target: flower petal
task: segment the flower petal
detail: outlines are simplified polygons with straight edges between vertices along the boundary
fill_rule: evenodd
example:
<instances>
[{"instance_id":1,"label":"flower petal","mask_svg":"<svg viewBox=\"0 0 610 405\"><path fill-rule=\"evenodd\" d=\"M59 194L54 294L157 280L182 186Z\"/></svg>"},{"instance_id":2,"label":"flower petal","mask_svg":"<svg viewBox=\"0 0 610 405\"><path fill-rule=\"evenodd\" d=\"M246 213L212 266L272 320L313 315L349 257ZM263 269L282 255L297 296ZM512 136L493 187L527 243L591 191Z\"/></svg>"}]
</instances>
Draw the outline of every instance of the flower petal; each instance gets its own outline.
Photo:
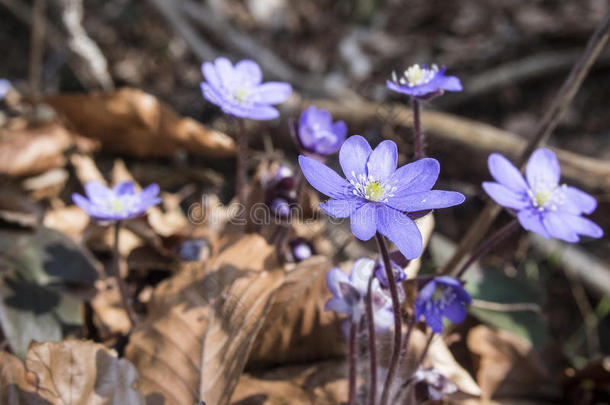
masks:
<instances>
[{"instance_id":1,"label":"flower petal","mask_svg":"<svg viewBox=\"0 0 610 405\"><path fill-rule=\"evenodd\" d=\"M240 79L240 82L245 83L249 85L259 85L262 81L262 72L258 64L254 61L246 59L247 60L242 60L236 63L234 69Z\"/></svg>"},{"instance_id":2,"label":"flower petal","mask_svg":"<svg viewBox=\"0 0 610 405\"><path fill-rule=\"evenodd\" d=\"M231 62L226 58L222 57L218 57L214 63L216 70L217 75L221 82L223 87L227 89L231 88L235 79L235 73L234 68Z\"/></svg>"},{"instance_id":3,"label":"flower petal","mask_svg":"<svg viewBox=\"0 0 610 405\"><path fill-rule=\"evenodd\" d=\"M397 163L397 147L394 141L386 140L380 143L372 152L369 156L367 164L367 174L377 180L384 180L390 176L396 171Z\"/></svg>"},{"instance_id":4,"label":"flower petal","mask_svg":"<svg viewBox=\"0 0 610 405\"><path fill-rule=\"evenodd\" d=\"M203 96L210 102L218 106L222 106L223 103L222 98L218 93L210 84L205 82L201 82L200 85Z\"/></svg>"},{"instance_id":5,"label":"flower petal","mask_svg":"<svg viewBox=\"0 0 610 405\"><path fill-rule=\"evenodd\" d=\"M534 188L538 184L544 184L548 186L559 185L560 175L561 175L559 162L555 154L552 150L544 148L535 150L527 163L526 170L526 176L530 187Z\"/></svg>"},{"instance_id":6,"label":"flower petal","mask_svg":"<svg viewBox=\"0 0 610 405\"><path fill-rule=\"evenodd\" d=\"M133 182L129 181L124 181L115 185L112 190L113 192L116 196L131 195L135 194L135 186Z\"/></svg>"},{"instance_id":7,"label":"flower petal","mask_svg":"<svg viewBox=\"0 0 610 405\"><path fill-rule=\"evenodd\" d=\"M388 200L388 205L398 210L408 212L412 212L433 209L445 208L457 205L463 203L465 200L465 196L458 192L438 190L432 190L412 194L401 197L390 197Z\"/></svg>"},{"instance_id":8,"label":"flower petal","mask_svg":"<svg viewBox=\"0 0 610 405\"><path fill-rule=\"evenodd\" d=\"M541 235L546 238L549 238L549 234L546 229L542 222L542 215L537 209L533 208L527 208L522 210L518 214L518 219L523 228Z\"/></svg>"},{"instance_id":9,"label":"flower petal","mask_svg":"<svg viewBox=\"0 0 610 405\"><path fill-rule=\"evenodd\" d=\"M430 158L424 158L398 168L394 173L391 179L391 184L396 187L395 196L410 194L421 191L428 191L433 187L439 175L440 169L440 164L436 159Z\"/></svg>"},{"instance_id":10,"label":"flower petal","mask_svg":"<svg viewBox=\"0 0 610 405\"><path fill-rule=\"evenodd\" d=\"M522 175L518 169L507 159L503 156L497 153L493 153L488 158L488 166L491 174L495 180L499 183L515 192L526 192L529 188Z\"/></svg>"},{"instance_id":11,"label":"flower petal","mask_svg":"<svg viewBox=\"0 0 610 405\"><path fill-rule=\"evenodd\" d=\"M357 289L362 296L365 296L367 293L369 280L373 275L375 267L375 261L371 259L367 258L362 258L355 261L352 267L352 269L349 277L353 286Z\"/></svg>"},{"instance_id":12,"label":"flower petal","mask_svg":"<svg viewBox=\"0 0 610 405\"><path fill-rule=\"evenodd\" d=\"M463 88L459 79L455 76L442 76L438 82L438 86L444 90L449 91L461 91L464 89Z\"/></svg>"},{"instance_id":13,"label":"flower petal","mask_svg":"<svg viewBox=\"0 0 610 405\"><path fill-rule=\"evenodd\" d=\"M594 222L586 218L577 215L561 214L562 217L566 225L570 227L572 230L578 234L587 236L595 238L601 238L603 235L603 229Z\"/></svg>"},{"instance_id":14,"label":"flower petal","mask_svg":"<svg viewBox=\"0 0 610 405\"><path fill-rule=\"evenodd\" d=\"M483 182L482 187L491 198L497 203L502 206L519 210L523 209L529 206L530 204L527 194L516 192L501 184L494 182Z\"/></svg>"},{"instance_id":15,"label":"flower petal","mask_svg":"<svg viewBox=\"0 0 610 405\"><path fill-rule=\"evenodd\" d=\"M363 137L359 135L355 135L346 139L341 148L339 154L339 161L346 179L357 180L357 176L361 174L366 174L366 164L372 151L371 147Z\"/></svg>"},{"instance_id":16,"label":"flower petal","mask_svg":"<svg viewBox=\"0 0 610 405\"><path fill-rule=\"evenodd\" d=\"M579 241L578 235L575 231L564 219L565 216L554 212L546 212L542 217L542 221L544 226L548 233L551 237L573 243Z\"/></svg>"},{"instance_id":17,"label":"flower petal","mask_svg":"<svg viewBox=\"0 0 610 405\"><path fill-rule=\"evenodd\" d=\"M393 312L391 308L381 308L373 313L375 329L378 332L382 332L391 328L394 324L394 317Z\"/></svg>"},{"instance_id":18,"label":"flower petal","mask_svg":"<svg viewBox=\"0 0 610 405\"><path fill-rule=\"evenodd\" d=\"M333 297L326 302L324 309L325 311L332 310L338 313L343 314L347 314L351 313L352 309L345 301L339 298Z\"/></svg>"},{"instance_id":19,"label":"flower petal","mask_svg":"<svg viewBox=\"0 0 610 405\"><path fill-rule=\"evenodd\" d=\"M355 211L350 218L350 224L352 232L358 239L366 241L372 238L375 234L377 230L377 222L375 205L372 203L366 203Z\"/></svg>"},{"instance_id":20,"label":"flower petal","mask_svg":"<svg viewBox=\"0 0 610 405\"><path fill-rule=\"evenodd\" d=\"M465 307L461 300L455 299L445 307L443 311L443 315L448 318L451 322L456 323L460 323L466 318L467 312Z\"/></svg>"},{"instance_id":21,"label":"flower petal","mask_svg":"<svg viewBox=\"0 0 610 405\"><path fill-rule=\"evenodd\" d=\"M592 213L597 207L597 202L595 198L589 194L574 187L568 186L563 190L565 197L565 201L559 207L560 210L575 214L585 213L588 214Z\"/></svg>"},{"instance_id":22,"label":"flower petal","mask_svg":"<svg viewBox=\"0 0 610 405\"><path fill-rule=\"evenodd\" d=\"M408 217L399 211L384 205L380 205L377 210L377 227L380 233L385 236L394 243L400 252L404 255L406 259L411 260L419 257L422 251L422 236L416 224Z\"/></svg>"},{"instance_id":23,"label":"flower petal","mask_svg":"<svg viewBox=\"0 0 610 405\"><path fill-rule=\"evenodd\" d=\"M222 86L222 83L213 63L209 62L203 62L201 69L205 79L209 85L215 88L218 88Z\"/></svg>"},{"instance_id":24,"label":"flower petal","mask_svg":"<svg viewBox=\"0 0 610 405\"><path fill-rule=\"evenodd\" d=\"M325 213L332 217L337 218L346 218L351 216L356 210L362 206L365 202L364 200L360 200L353 198L355 199L338 200L329 200L324 203L320 203L320 206Z\"/></svg>"},{"instance_id":25,"label":"flower petal","mask_svg":"<svg viewBox=\"0 0 610 405\"><path fill-rule=\"evenodd\" d=\"M275 108L270 106L263 105L245 109L241 115L235 114L241 117L259 121L266 120L271 120L279 117L279 111Z\"/></svg>"},{"instance_id":26,"label":"flower petal","mask_svg":"<svg viewBox=\"0 0 610 405\"><path fill-rule=\"evenodd\" d=\"M298 160L302 171L305 177L314 188L331 198L340 199L348 199L348 189L350 186L348 182L342 178L333 170L313 158L303 156L299 156Z\"/></svg>"},{"instance_id":27,"label":"flower petal","mask_svg":"<svg viewBox=\"0 0 610 405\"><path fill-rule=\"evenodd\" d=\"M434 294L436 290L436 279L432 279L427 283L424 286L418 293L416 300L415 307L415 312L417 318L422 315L425 309L425 304L431 299Z\"/></svg>"},{"instance_id":28,"label":"flower petal","mask_svg":"<svg viewBox=\"0 0 610 405\"><path fill-rule=\"evenodd\" d=\"M443 330L443 324L442 317L441 313L434 307L429 310L424 312L425 321L432 330L436 333L440 334Z\"/></svg>"},{"instance_id":29,"label":"flower petal","mask_svg":"<svg viewBox=\"0 0 610 405\"><path fill-rule=\"evenodd\" d=\"M337 297L341 297L339 286L339 282L349 283L349 279L347 274L346 274L338 268L335 267L330 269L327 273L326 276L327 285L333 296Z\"/></svg>"},{"instance_id":30,"label":"flower petal","mask_svg":"<svg viewBox=\"0 0 610 405\"><path fill-rule=\"evenodd\" d=\"M267 82L256 87L248 97L248 100L255 103L266 104L277 104L286 101L292 93L292 87L290 84L282 82Z\"/></svg>"},{"instance_id":31,"label":"flower petal","mask_svg":"<svg viewBox=\"0 0 610 405\"><path fill-rule=\"evenodd\" d=\"M107 187L101 183L96 181L90 181L85 184L84 189L85 187L85 192L90 201L95 204L96 201L106 201L113 197L112 191Z\"/></svg>"},{"instance_id":32,"label":"flower petal","mask_svg":"<svg viewBox=\"0 0 610 405\"><path fill-rule=\"evenodd\" d=\"M92 206L91 202L83 196L77 193L73 193L75 194L72 194L72 199L75 204L88 214L90 215L91 210Z\"/></svg>"}]
</instances>

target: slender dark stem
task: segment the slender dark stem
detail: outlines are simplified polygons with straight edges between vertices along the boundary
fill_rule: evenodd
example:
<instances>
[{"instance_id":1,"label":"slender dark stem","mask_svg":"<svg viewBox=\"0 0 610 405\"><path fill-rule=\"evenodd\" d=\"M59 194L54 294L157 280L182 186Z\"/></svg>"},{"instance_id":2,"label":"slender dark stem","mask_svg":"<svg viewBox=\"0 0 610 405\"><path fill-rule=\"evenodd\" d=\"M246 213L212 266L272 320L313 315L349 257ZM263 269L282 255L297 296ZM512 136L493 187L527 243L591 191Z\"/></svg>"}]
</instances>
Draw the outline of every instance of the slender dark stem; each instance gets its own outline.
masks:
<instances>
[{"instance_id":1,"label":"slender dark stem","mask_svg":"<svg viewBox=\"0 0 610 405\"><path fill-rule=\"evenodd\" d=\"M372 283L375 276L373 272L368 283L366 301L366 311L369 341L370 369L370 374L369 405L375 405L377 394L377 362L376 341L374 317L372 298L371 292L372 288Z\"/></svg>"},{"instance_id":2,"label":"slender dark stem","mask_svg":"<svg viewBox=\"0 0 610 405\"><path fill-rule=\"evenodd\" d=\"M248 146L248 140L243 120L236 118L236 119L239 124L237 135L237 156L236 179L236 194L238 197L238 202L244 209L244 219L247 219L247 191L246 187L247 183L247 168Z\"/></svg>"},{"instance_id":3,"label":"slender dark stem","mask_svg":"<svg viewBox=\"0 0 610 405\"><path fill-rule=\"evenodd\" d=\"M356 401L356 391L357 369L357 338L356 340L357 324L352 321L350 326L349 347L349 405L355 405Z\"/></svg>"},{"instance_id":4,"label":"slender dark stem","mask_svg":"<svg viewBox=\"0 0 610 405\"><path fill-rule=\"evenodd\" d=\"M414 140L415 158L416 160L420 159L424 157L424 136L423 134L420 116L421 106L420 102L415 97L411 97L411 101L413 112L413 126Z\"/></svg>"},{"instance_id":5,"label":"slender dark stem","mask_svg":"<svg viewBox=\"0 0 610 405\"><path fill-rule=\"evenodd\" d=\"M519 223L517 219L513 219L513 220L500 229L482 243L462 266L456 274L456 278L460 279L473 263L478 260L493 247L505 239L516 230L519 228Z\"/></svg>"},{"instance_id":6,"label":"slender dark stem","mask_svg":"<svg viewBox=\"0 0 610 405\"><path fill-rule=\"evenodd\" d=\"M602 51L610 36L610 13L608 13L600 23L589 39L585 50L568 75L552 102L547 108L544 115L539 121L525 149L521 152L517 161L517 166L522 166L528 159L532 152L546 142L556 127L564 113L566 111L590 70L594 62ZM451 259L444 265L442 273L447 274L451 273L465 255L473 249L492 224L501 210L499 206L492 201L488 201L486 205L460 242Z\"/></svg>"},{"instance_id":7,"label":"slender dark stem","mask_svg":"<svg viewBox=\"0 0 610 405\"><path fill-rule=\"evenodd\" d=\"M406 334L402 342L399 364L400 365L404 364L406 357L410 340L411 333L415 327L416 323L415 317L408 318L407 330ZM401 385L398 391L395 395L392 403L397 403L398 399L401 397L402 393L407 386L409 380Z\"/></svg>"},{"instance_id":8,"label":"slender dark stem","mask_svg":"<svg viewBox=\"0 0 610 405\"><path fill-rule=\"evenodd\" d=\"M383 261L391 295L394 318L394 342L387 376L384 385L382 393L380 405L386 405L388 401L391 387L397 368L400 355L400 351L402 338L401 315L400 304L398 294L397 285L392 268L389 254L383 237L380 233L376 233L376 239Z\"/></svg>"},{"instance_id":9,"label":"slender dark stem","mask_svg":"<svg viewBox=\"0 0 610 405\"><path fill-rule=\"evenodd\" d=\"M120 228L122 223L120 221L116 221L114 228L114 243L112 255L112 261L111 268L112 274L116 279L122 304L128 316L132 329L137 323L137 317L133 309L130 304L126 287L124 280L120 277L120 264L119 241Z\"/></svg>"},{"instance_id":10,"label":"slender dark stem","mask_svg":"<svg viewBox=\"0 0 610 405\"><path fill-rule=\"evenodd\" d=\"M431 343L436 333L432 332L427 340L426 345L417 363L416 362L417 367L421 366L422 365L424 360L431 345Z\"/></svg>"}]
</instances>

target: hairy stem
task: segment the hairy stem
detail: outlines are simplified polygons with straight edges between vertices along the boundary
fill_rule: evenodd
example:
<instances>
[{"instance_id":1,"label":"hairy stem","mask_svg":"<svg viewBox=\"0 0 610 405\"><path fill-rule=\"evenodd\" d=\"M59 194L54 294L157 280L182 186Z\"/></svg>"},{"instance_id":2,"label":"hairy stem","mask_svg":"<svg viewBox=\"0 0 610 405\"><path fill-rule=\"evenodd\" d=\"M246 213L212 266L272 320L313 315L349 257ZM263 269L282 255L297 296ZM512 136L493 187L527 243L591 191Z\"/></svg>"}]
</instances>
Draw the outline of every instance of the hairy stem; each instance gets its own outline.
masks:
<instances>
[{"instance_id":1,"label":"hairy stem","mask_svg":"<svg viewBox=\"0 0 610 405\"><path fill-rule=\"evenodd\" d=\"M120 296L122 305L128 316L132 329L137 323L137 317L129 301L127 290L124 280L120 277L120 263L119 242L119 238L121 223L121 221L116 221L114 228L114 244L112 254L112 258L111 269L112 275L116 278Z\"/></svg>"},{"instance_id":2,"label":"hairy stem","mask_svg":"<svg viewBox=\"0 0 610 405\"><path fill-rule=\"evenodd\" d=\"M513 220L500 229L482 243L462 266L456 274L456 278L460 279L473 263L478 260L493 247L502 241L519 228L519 223L517 219L513 219Z\"/></svg>"},{"instance_id":3,"label":"hairy stem","mask_svg":"<svg viewBox=\"0 0 610 405\"><path fill-rule=\"evenodd\" d=\"M368 284L366 300L366 312L368 329L369 341L370 367L370 374L369 405L375 405L377 394L377 362L376 341L374 317L372 298L371 292L372 288L372 283L375 277L374 272L370 278Z\"/></svg>"},{"instance_id":4,"label":"hairy stem","mask_svg":"<svg viewBox=\"0 0 610 405\"><path fill-rule=\"evenodd\" d=\"M415 97L411 97L411 101L413 112L413 128L414 138L415 160L419 160L425 156L424 151L424 137L420 118L421 106L420 102Z\"/></svg>"},{"instance_id":5,"label":"hairy stem","mask_svg":"<svg viewBox=\"0 0 610 405\"><path fill-rule=\"evenodd\" d=\"M389 254L383 237L380 233L376 233L376 239L383 261L391 295L394 318L394 342L387 376L385 380L380 405L387 405L391 386L397 369L400 353L402 337L401 318L401 312L396 280L395 280Z\"/></svg>"},{"instance_id":6,"label":"hairy stem","mask_svg":"<svg viewBox=\"0 0 610 405\"><path fill-rule=\"evenodd\" d=\"M236 118L239 123L237 134L237 163L236 172L236 194L238 197L238 203L244 208L243 215L243 219L247 221L247 164L248 144L248 140L243 120Z\"/></svg>"},{"instance_id":7,"label":"hairy stem","mask_svg":"<svg viewBox=\"0 0 610 405\"><path fill-rule=\"evenodd\" d=\"M349 405L356 405L356 391L357 369L357 338L356 340L357 324L351 320L350 328L349 345Z\"/></svg>"}]
</instances>

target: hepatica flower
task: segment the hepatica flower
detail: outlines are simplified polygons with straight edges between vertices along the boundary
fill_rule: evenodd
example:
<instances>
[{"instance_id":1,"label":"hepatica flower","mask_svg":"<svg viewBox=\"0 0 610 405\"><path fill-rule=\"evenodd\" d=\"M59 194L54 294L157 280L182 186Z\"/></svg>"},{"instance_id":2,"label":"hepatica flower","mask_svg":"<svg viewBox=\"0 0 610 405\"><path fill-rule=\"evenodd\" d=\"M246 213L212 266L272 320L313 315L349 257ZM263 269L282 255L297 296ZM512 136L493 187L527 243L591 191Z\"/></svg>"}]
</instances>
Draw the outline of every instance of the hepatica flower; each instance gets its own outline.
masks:
<instances>
[{"instance_id":1,"label":"hepatica flower","mask_svg":"<svg viewBox=\"0 0 610 405\"><path fill-rule=\"evenodd\" d=\"M366 312L364 297L365 299L367 293L369 280L373 274L375 267L375 261L367 258L360 258L354 263L349 276L337 268L331 269L327 274L327 284L333 296L326 303L325 310L332 310L341 314L348 314L350 321L358 324ZM391 301L390 297L381 287L378 280L375 277L372 282L371 293L373 308L373 314L376 330L380 331L386 330L392 326L394 322Z\"/></svg>"},{"instance_id":2,"label":"hepatica flower","mask_svg":"<svg viewBox=\"0 0 610 405\"><path fill-rule=\"evenodd\" d=\"M202 71L206 81L201 83L201 87L204 97L212 103L218 106L226 113L238 117L256 120L270 120L279 117L279 112L273 105L281 103L288 99L292 92L291 84L280 82L272 82L262 83L262 71L256 62L249 60L243 60L233 65L228 59L220 57L216 59L214 63L204 62L202 66Z\"/></svg>"},{"instance_id":3,"label":"hepatica flower","mask_svg":"<svg viewBox=\"0 0 610 405\"><path fill-rule=\"evenodd\" d=\"M134 184L129 181L122 182L118 184L111 189L98 182L91 181L85 184L85 189L86 197L76 193L72 195L73 202L82 209L94 219L108 221L116 221L130 219L141 215L149 208L160 203L161 201L158 195L159 191L158 185L153 183L139 193L136 193Z\"/></svg>"},{"instance_id":4,"label":"hepatica flower","mask_svg":"<svg viewBox=\"0 0 610 405\"><path fill-rule=\"evenodd\" d=\"M321 208L329 215L336 218L350 218L351 230L357 238L365 241L371 239L377 231L392 241L406 258L410 260L420 256L422 249L422 239L419 229L406 213L449 207L462 203L465 199L462 194L450 191L431 190L438 177L440 169L439 163L435 159L425 158L401 167L397 169L397 148L394 142L387 140L382 142L373 150L363 137L357 135L348 138L340 148L339 159L345 178L315 159L299 155L299 162L304 175L312 186L332 199L321 204Z\"/></svg>"},{"instance_id":5,"label":"hepatica flower","mask_svg":"<svg viewBox=\"0 0 610 405\"><path fill-rule=\"evenodd\" d=\"M439 69L437 65L432 65L430 68L425 65L421 68L417 63L404 71L402 75L397 75L394 71L392 74L392 80L387 80L387 88L393 91L405 94L417 98L427 98L430 96L437 95L445 91L462 91L462 86L460 80L454 76L445 76L445 66Z\"/></svg>"},{"instance_id":6,"label":"hepatica flower","mask_svg":"<svg viewBox=\"0 0 610 405\"><path fill-rule=\"evenodd\" d=\"M500 154L493 154L489 156L488 163L490 171L496 182L483 182L483 189L499 204L517 212L518 220L525 229L539 234L547 238L551 237L570 242L579 242L579 234L596 238L603 236L603 231L598 225L580 215L593 213L598 203L592 196L576 188L560 183L560 168L558 160L553 151L543 148L535 151L528 162L526 168L525 180L519 170Z\"/></svg>"},{"instance_id":7,"label":"hepatica flower","mask_svg":"<svg viewBox=\"0 0 610 405\"><path fill-rule=\"evenodd\" d=\"M314 106L311 106L303 112L300 117L297 134L297 141L300 147L305 151L313 154L325 156L335 153L340 147L346 137L347 131L347 125L342 121L338 121L333 123L331 114L327 111L323 109L318 109Z\"/></svg>"},{"instance_id":8,"label":"hepatica flower","mask_svg":"<svg viewBox=\"0 0 610 405\"><path fill-rule=\"evenodd\" d=\"M471 297L458 280L454 278L446 276L440 276L429 281L418 293L415 303L415 316L418 322L423 315L426 322L434 332L441 333L443 329L443 317L448 318L451 322L458 323L462 322L466 316L466 305L471 304Z\"/></svg>"}]
</instances>

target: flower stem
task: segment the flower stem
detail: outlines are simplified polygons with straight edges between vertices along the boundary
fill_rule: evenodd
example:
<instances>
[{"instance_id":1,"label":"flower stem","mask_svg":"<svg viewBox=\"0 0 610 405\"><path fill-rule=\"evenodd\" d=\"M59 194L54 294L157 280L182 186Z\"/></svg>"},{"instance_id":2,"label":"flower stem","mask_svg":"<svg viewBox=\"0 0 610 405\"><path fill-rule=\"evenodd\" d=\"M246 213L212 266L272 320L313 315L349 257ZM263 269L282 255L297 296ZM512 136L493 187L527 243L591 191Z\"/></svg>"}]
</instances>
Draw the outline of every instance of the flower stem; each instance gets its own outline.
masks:
<instances>
[{"instance_id":1,"label":"flower stem","mask_svg":"<svg viewBox=\"0 0 610 405\"><path fill-rule=\"evenodd\" d=\"M431 343L436 333L432 332L428 338L426 344L422 353L418 360L417 364L415 365L418 367L422 365L424 360L431 345Z\"/></svg>"},{"instance_id":2,"label":"flower stem","mask_svg":"<svg viewBox=\"0 0 610 405\"><path fill-rule=\"evenodd\" d=\"M119 241L120 228L122 223L120 221L116 221L114 228L114 243L112 255L112 262L111 267L112 275L116 278L120 296L122 305L128 316L132 329L137 323L137 317L129 302L128 295L125 283L120 274L120 264Z\"/></svg>"},{"instance_id":3,"label":"flower stem","mask_svg":"<svg viewBox=\"0 0 610 405\"><path fill-rule=\"evenodd\" d=\"M369 405L375 405L377 394L377 376L376 341L374 317L372 298L371 291L372 287L372 283L375 277L374 272L370 278L368 283L366 301L366 312L368 329L369 341L370 367L370 374Z\"/></svg>"},{"instance_id":4,"label":"flower stem","mask_svg":"<svg viewBox=\"0 0 610 405\"><path fill-rule=\"evenodd\" d=\"M384 385L382 393L380 405L386 405L389 399L390 389L397 369L400 352L402 338L401 317L401 313L397 287L396 282L391 264L390 257L383 236L377 232L376 237L377 242L383 261L391 295L394 318L394 343L387 376Z\"/></svg>"},{"instance_id":5,"label":"flower stem","mask_svg":"<svg viewBox=\"0 0 610 405\"><path fill-rule=\"evenodd\" d=\"M355 405L356 401L356 390L357 368L357 338L356 340L357 324L352 321L350 325L349 348L349 405Z\"/></svg>"},{"instance_id":6,"label":"flower stem","mask_svg":"<svg viewBox=\"0 0 610 405\"><path fill-rule=\"evenodd\" d=\"M424 143L423 134L420 116L421 109L421 105L419 101L414 97L412 97L411 100L413 112L413 127L414 139L415 159L418 160L424 157Z\"/></svg>"},{"instance_id":7,"label":"flower stem","mask_svg":"<svg viewBox=\"0 0 610 405\"><path fill-rule=\"evenodd\" d=\"M247 183L247 168L248 140L243 120L235 118L239 122L239 127L237 133L237 156L236 179L236 194L238 197L238 202L243 209L243 219L247 220L247 191L246 187Z\"/></svg>"},{"instance_id":8,"label":"flower stem","mask_svg":"<svg viewBox=\"0 0 610 405\"><path fill-rule=\"evenodd\" d=\"M460 279L472 264L478 260L493 247L506 238L516 230L519 228L519 223L517 219L513 219L513 220L500 229L479 246L466 262L464 264L456 274L456 278Z\"/></svg>"}]
</instances>

